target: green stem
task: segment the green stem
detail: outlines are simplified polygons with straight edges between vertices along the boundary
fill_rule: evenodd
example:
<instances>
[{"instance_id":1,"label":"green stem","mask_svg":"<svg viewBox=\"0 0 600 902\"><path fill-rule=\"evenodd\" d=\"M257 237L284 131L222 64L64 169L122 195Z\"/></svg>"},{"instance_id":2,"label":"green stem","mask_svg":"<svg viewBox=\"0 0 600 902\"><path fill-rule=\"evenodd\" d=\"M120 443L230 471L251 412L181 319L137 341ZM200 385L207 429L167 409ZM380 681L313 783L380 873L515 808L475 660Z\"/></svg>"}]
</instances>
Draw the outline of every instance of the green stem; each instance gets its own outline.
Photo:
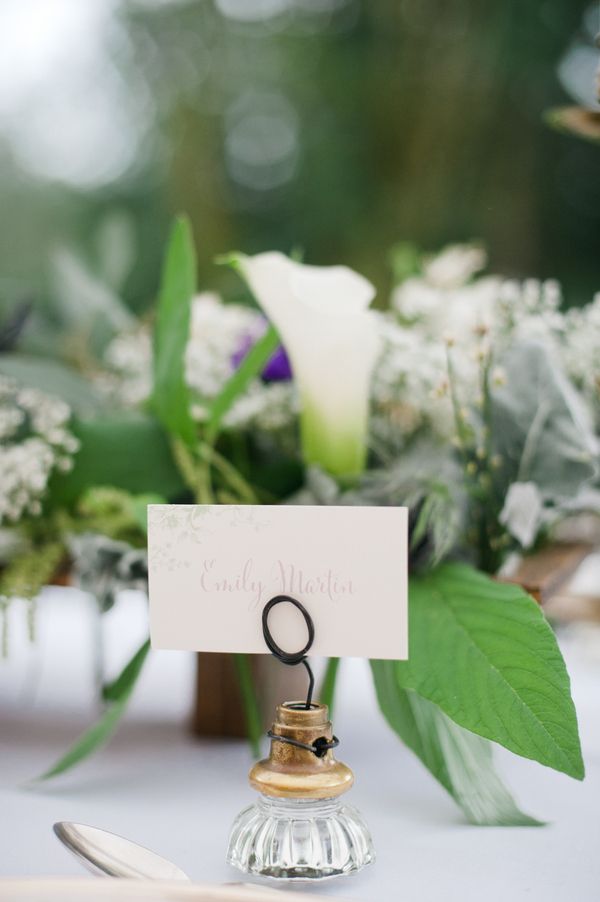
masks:
<instances>
[{"instance_id":1,"label":"green stem","mask_svg":"<svg viewBox=\"0 0 600 902\"><path fill-rule=\"evenodd\" d=\"M210 475L211 466L217 471L241 503L258 503L257 497L253 489L234 466L209 443L205 442L199 445L197 458L181 440L174 439L172 443L173 455L178 468L187 486L194 494L196 503L203 504L212 504L215 500Z\"/></svg>"},{"instance_id":2,"label":"green stem","mask_svg":"<svg viewBox=\"0 0 600 902\"><path fill-rule=\"evenodd\" d=\"M200 504L210 504L214 503L214 499L213 494L210 475L210 465L201 465L198 469L198 474L196 488L196 502Z\"/></svg>"},{"instance_id":3,"label":"green stem","mask_svg":"<svg viewBox=\"0 0 600 902\"><path fill-rule=\"evenodd\" d=\"M200 447L200 452L203 457L210 462L226 481L233 491L237 492L241 500L247 503L257 503L257 498L255 493L249 483L245 480L234 466L224 457L220 454L210 445L205 444Z\"/></svg>"},{"instance_id":4,"label":"green stem","mask_svg":"<svg viewBox=\"0 0 600 902\"><path fill-rule=\"evenodd\" d=\"M233 656L245 713L248 738L254 757L258 758L260 754L260 740L262 733L262 722L248 656L244 654L234 654Z\"/></svg>"},{"instance_id":5,"label":"green stem","mask_svg":"<svg viewBox=\"0 0 600 902\"><path fill-rule=\"evenodd\" d=\"M453 364L449 347L446 353L446 358L449 389L450 396L460 451L466 466L468 460L467 448L469 440L469 432L462 413L457 391Z\"/></svg>"},{"instance_id":6,"label":"green stem","mask_svg":"<svg viewBox=\"0 0 600 902\"><path fill-rule=\"evenodd\" d=\"M492 399L490 387L490 375L492 363L492 354L490 350L482 362L481 377L482 407L482 414L484 429L484 446L485 458L489 466L492 455L492 428L493 424L492 407Z\"/></svg>"},{"instance_id":7,"label":"green stem","mask_svg":"<svg viewBox=\"0 0 600 902\"><path fill-rule=\"evenodd\" d=\"M171 445L175 462L187 487L193 492L196 502L200 504L210 504L214 502L210 478L210 464L205 460L199 464L183 441L174 438Z\"/></svg>"},{"instance_id":8,"label":"green stem","mask_svg":"<svg viewBox=\"0 0 600 902\"><path fill-rule=\"evenodd\" d=\"M335 657L329 658L319 694L319 701L323 704L328 706L330 718L332 713L338 672L340 662L340 658Z\"/></svg>"}]
</instances>

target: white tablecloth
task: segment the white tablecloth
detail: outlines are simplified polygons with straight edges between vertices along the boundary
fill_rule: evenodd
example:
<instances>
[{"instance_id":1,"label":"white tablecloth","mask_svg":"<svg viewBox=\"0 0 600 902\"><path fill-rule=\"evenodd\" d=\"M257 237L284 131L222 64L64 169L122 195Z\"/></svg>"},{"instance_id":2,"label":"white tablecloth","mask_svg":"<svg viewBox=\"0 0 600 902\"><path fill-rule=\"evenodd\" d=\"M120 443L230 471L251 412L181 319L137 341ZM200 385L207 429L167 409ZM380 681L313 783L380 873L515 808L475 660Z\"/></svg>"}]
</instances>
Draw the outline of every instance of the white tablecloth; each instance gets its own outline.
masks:
<instances>
[{"instance_id":1,"label":"white tablecloth","mask_svg":"<svg viewBox=\"0 0 600 902\"><path fill-rule=\"evenodd\" d=\"M0 876L81 874L81 867L59 844L50 829L55 820L75 820L101 826L135 840L172 859L196 880L224 882L239 876L223 862L230 823L240 808L254 797L245 779L251 759L245 742L198 741L184 728L192 697L193 659L178 652L153 652L118 733L109 746L74 771L44 785L22 786L63 752L77 733L91 720L92 673L90 663L91 603L77 591L47 590L39 604L37 644L30 648L25 635L23 608L16 605L10 612L10 657L0 667ZM365 661L343 662L334 727L342 740L339 756L355 769L356 785L350 795L371 826L378 855L377 863L356 877L323 885L323 892L333 897L431 902L458 900L465 902L560 902L597 902L600 898L600 705L600 636L591 628L570 628L561 639L572 676L588 775L583 784L501 751L498 755L498 767L525 810L550 822L545 828L475 828L464 823L459 810L385 724L374 702L372 685ZM142 639L147 625L144 599L130 593L104 619L112 673Z\"/></svg>"}]
</instances>

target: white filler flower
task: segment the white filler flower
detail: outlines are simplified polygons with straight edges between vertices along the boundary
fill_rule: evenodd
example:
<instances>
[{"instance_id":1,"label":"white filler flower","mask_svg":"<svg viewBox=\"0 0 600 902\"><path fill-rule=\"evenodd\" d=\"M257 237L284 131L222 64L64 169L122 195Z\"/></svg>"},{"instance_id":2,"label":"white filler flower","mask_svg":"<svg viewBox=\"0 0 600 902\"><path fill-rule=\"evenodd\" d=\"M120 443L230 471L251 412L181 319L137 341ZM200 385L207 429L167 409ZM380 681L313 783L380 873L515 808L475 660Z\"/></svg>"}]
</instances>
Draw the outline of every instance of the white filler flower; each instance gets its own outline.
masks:
<instances>
[{"instance_id":1,"label":"white filler flower","mask_svg":"<svg viewBox=\"0 0 600 902\"><path fill-rule=\"evenodd\" d=\"M72 455L79 449L79 442L68 429L71 412L69 406L61 400L34 389L22 387L10 379L0 375L0 524L16 522L25 515L36 516L41 513L43 497L52 471L67 472L73 465Z\"/></svg>"}]
</instances>

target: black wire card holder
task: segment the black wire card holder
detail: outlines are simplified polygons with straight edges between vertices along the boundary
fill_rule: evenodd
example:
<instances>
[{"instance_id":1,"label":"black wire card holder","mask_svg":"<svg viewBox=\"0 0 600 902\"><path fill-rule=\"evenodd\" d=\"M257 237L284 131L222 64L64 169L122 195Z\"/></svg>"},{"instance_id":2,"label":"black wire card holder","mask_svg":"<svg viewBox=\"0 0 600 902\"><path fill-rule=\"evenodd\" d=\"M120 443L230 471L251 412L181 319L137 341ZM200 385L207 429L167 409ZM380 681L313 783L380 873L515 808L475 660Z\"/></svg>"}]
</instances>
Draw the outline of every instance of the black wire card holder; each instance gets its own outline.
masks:
<instances>
[{"instance_id":1,"label":"black wire card holder","mask_svg":"<svg viewBox=\"0 0 600 902\"><path fill-rule=\"evenodd\" d=\"M311 667L307 659L307 655L314 641L315 634L314 623L311 616L302 603L290 596L281 594L273 597L265 605L262 612L262 625L263 635L267 646L272 654L282 663L289 666L304 665L308 676L308 688L306 701L293 704L288 706L300 710L308 710L318 706L312 702L314 687L314 675ZM277 604L290 603L303 615L308 635L306 644L297 652L288 652L282 649L275 641L270 630L268 620L271 611ZM267 734L270 739L279 741L311 752L319 758L323 758L329 750L335 748L339 745L339 739L335 736L330 740L324 737L317 738L312 744L304 743L298 740L276 734L271 729Z\"/></svg>"}]
</instances>

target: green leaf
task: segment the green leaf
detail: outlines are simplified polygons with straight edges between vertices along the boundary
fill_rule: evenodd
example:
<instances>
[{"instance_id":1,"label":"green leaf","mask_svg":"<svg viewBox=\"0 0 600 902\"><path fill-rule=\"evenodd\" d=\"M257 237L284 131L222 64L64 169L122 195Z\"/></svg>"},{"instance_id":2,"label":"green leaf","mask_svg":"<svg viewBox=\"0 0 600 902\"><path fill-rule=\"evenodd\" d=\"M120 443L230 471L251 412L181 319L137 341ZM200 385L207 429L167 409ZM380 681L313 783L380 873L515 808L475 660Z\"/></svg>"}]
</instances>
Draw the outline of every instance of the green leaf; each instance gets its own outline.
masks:
<instances>
[{"instance_id":1,"label":"green leaf","mask_svg":"<svg viewBox=\"0 0 600 902\"><path fill-rule=\"evenodd\" d=\"M393 274L394 284L400 284L410 277L419 274L422 268L422 255L417 245L411 242L403 241L395 245L392 249L390 255L390 260Z\"/></svg>"},{"instance_id":2,"label":"green leaf","mask_svg":"<svg viewBox=\"0 0 600 902\"><path fill-rule=\"evenodd\" d=\"M248 656L244 654L234 654L233 658L240 689L246 720L248 738L254 757L258 759L260 752L260 741L262 734L262 721Z\"/></svg>"},{"instance_id":3,"label":"green leaf","mask_svg":"<svg viewBox=\"0 0 600 902\"><path fill-rule=\"evenodd\" d=\"M213 441L219 431L223 418L234 402L244 392L251 381L261 372L271 356L279 345L279 337L274 327L270 325L264 335L256 342L242 361L238 368L229 379L219 394L211 403L206 427L208 440Z\"/></svg>"},{"instance_id":4,"label":"green leaf","mask_svg":"<svg viewBox=\"0 0 600 902\"><path fill-rule=\"evenodd\" d=\"M94 389L90 382L64 364L54 359L18 353L8 353L0 355L0 372L22 384L60 398L66 402L76 414L90 415L105 408L105 403Z\"/></svg>"},{"instance_id":5,"label":"green leaf","mask_svg":"<svg viewBox=\"0 0 600 902\"><path fill-rule=\"evenodd\" d=\"M333 713L333 707L339 667L341 658L333 657L328 659L324 676L319 694L319 699L320 703L327 706L329 710L330 719Z\"/></svg>"},{"instance_id":6,"label":"green leaf","mask_svg":"<svg viewBox=\"0 0 600 902\"><path fill-rule=\"evenodd\" d=\"M190 413L190 395L185 379L185 350L189 336L191 303L196 287L196 260L191 227L186 217L177 218L172 230L163 266L161 286L154 332L154 382L152 406L157 417L170 434L181 439L188 445L193 445L196 435L196 427Z\"/></svg>"},{"instance_id":7,"label":"green leaf","mask_svg":"<svg viewBox=\"0 0 600 902\"><path fill-rule=\"evenodd\" d=\"M379 705L389 724L457 803L471 823L482 825L507 826L538 826L542 823L521 811L493 768L491 743L460 727L444 714L438 707L411 690L405 690L399 685L394 661L371 661Z\"/></svg>"},{"instance_id":8,"label":"green leaf","mask_svg":"<svg viewBox=\"0 0 600 902\"><path fill-rule=\"evenodd\" d=\"M65 772L83 760L107 742L113 733L124 711L140 673L150 648L150 640L146 640L127 664L121 673L113 683L104 690L105 698L110 700L110 704L98 722L81 734L69 751L37 779L39 781L46 780Z\"/></svg>"},{"instance_id":9,"label":"green leaf","mask_svg":"<svg viewBox=\"0 0 600 902\"><path fill-rule=\"evenodd\" d=\"M100 486L110 486L122 489L134 494L157 493L170 500L186 491L182 478L174 462L169 443L163 430L154 418L140 413L125 413L108 418L73 422L73 431L80 440L81 446L74 458L74 469L69 473L55 475L51 483L50 497L53 502L64 504L73 502L87 489Z\"/></svg>"},{"instance_id":10,"label":"green leaf","mask_svg":"<svg viewBox=\"0 0 600 902\"><path fill-rule=\"evenodd\" d=\"M518 586L496 581L466 565L453 563L444 565L426 576L410 578L410 660L394 663L399 684L433 702L456 723L521 755L579 779L584 776L575 709L571 698L569 677L554 635L538 605Z\"/></svg>"},{"instance_id":11,"label":"green leaf","mask_svg":"<svg viewBox=\"0 0 600 902\"><path fill-rule=\"evenodd\" d=\"M119 675L111 682L104 685L102 692L102 696L105 701L118 701L132 688L135 683L150 647L150 641L148 638L142 645L135 654L125 666Z\"/></svg>"}]
</instances>

